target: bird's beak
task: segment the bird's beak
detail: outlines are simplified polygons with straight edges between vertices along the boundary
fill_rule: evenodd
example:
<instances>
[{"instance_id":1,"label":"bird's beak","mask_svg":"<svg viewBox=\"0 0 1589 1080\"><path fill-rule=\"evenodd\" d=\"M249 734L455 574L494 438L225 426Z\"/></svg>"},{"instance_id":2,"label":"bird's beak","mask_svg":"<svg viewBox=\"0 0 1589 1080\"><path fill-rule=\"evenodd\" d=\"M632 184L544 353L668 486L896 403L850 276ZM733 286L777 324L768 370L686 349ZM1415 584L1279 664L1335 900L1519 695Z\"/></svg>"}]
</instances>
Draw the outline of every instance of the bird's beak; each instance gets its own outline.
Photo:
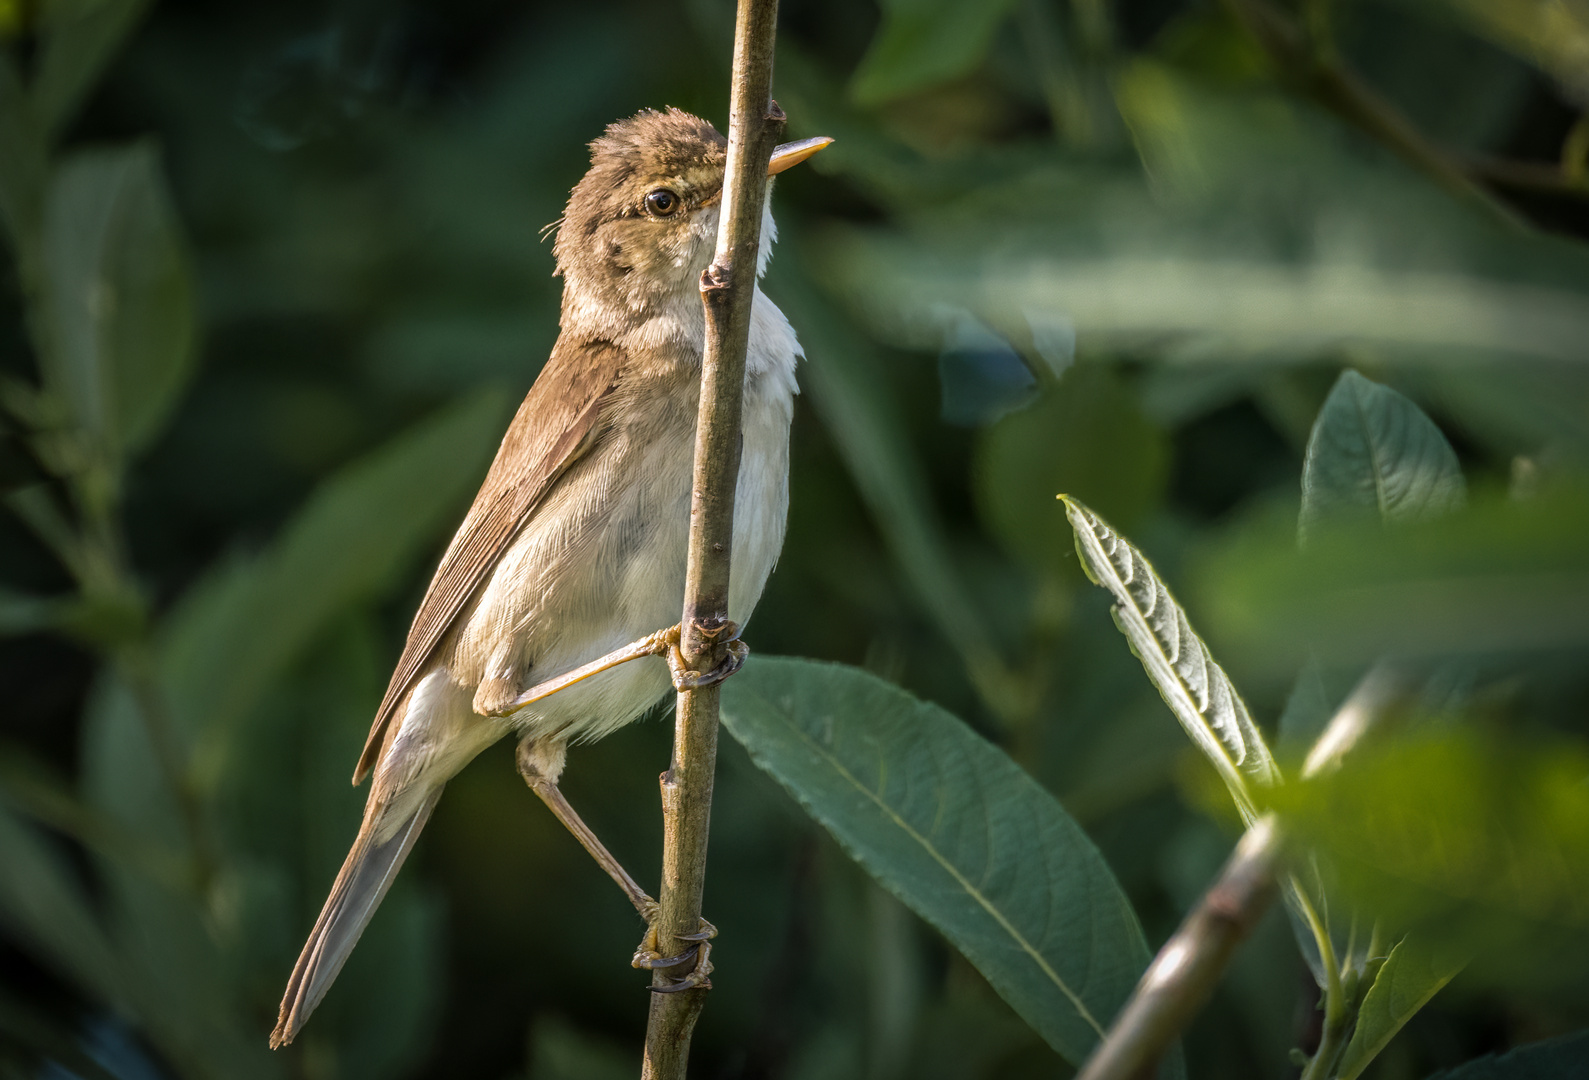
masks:
<instances>
[{"instance_id":1,"label":"bird's beak","mask_svg":"<svg viewBox=\"0 0 1589 1080\"><path fill-rule=\"evenodd\" d=\"M823 136L781 144L775 148L771 157L768 170L768 176L776 175L808 159L834 142L834 138Z\"/></svg>"}]
</instances>

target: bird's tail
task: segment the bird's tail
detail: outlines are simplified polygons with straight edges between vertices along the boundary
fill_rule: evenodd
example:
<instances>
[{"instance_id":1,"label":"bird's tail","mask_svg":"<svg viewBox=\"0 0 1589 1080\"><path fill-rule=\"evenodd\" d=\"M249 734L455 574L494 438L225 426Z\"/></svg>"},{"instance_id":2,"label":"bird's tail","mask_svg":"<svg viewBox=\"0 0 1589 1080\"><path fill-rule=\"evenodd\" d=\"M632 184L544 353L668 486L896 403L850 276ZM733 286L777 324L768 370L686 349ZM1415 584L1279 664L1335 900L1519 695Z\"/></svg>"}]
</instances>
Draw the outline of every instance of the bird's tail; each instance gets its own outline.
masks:
<instances>
[{"instance_id":1,"label":"bird's tail","mask_svg":"<svg viewBox=\"0 0 1589 1080\"><path fill-rule=\"evenodd\" d=\"M330 987L390 886L432 812L442 791L440 784L426 796L410 817L385 841L376 841L375 815L367 817L298 960L281 1003L278 1022L269 1039L272 1049L291 1043Z\"/></svg>"}]
</instances>

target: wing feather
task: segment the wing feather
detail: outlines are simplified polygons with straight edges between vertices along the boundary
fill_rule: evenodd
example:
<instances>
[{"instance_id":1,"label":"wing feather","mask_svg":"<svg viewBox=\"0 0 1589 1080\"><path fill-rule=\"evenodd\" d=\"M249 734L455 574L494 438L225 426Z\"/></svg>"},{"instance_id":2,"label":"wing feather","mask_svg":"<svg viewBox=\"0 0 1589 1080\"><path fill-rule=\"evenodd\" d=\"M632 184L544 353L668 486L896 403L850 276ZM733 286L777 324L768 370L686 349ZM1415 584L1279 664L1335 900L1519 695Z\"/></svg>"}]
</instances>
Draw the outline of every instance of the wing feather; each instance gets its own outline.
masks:
<instances>
[{"instance_id":1,"label":"wing feather","mask_svg":"<svg viewBox=\"0 0 1589 1080\"><path fill-rule=\"evenodd\" d=\"M588 444L601 410L618 379L625 357L623 350L606 341L571 341L561 338L510 424L482 487L439 564L413 622L406 643L374 721L353 779L357 785L378 761L386 729L399 705L524 523L529 520L552 485Z\"/></svg>"}]
</instances>

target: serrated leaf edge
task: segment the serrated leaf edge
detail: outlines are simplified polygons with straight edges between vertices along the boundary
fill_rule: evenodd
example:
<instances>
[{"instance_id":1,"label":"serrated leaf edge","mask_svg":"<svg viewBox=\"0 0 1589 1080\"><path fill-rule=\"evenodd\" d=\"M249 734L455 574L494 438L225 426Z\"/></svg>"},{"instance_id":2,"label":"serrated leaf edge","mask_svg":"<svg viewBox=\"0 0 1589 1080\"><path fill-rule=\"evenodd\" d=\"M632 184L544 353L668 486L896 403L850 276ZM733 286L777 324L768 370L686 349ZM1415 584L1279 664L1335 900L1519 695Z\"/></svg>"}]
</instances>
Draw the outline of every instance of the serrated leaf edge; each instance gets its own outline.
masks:
<instances>
[{"instance_id":1,"label":"serrated leaf edge","mask_svg":"<svg viewBox=\"0 0 1589 1080\"><path fill-rule=\"evenodd\" d=\"M1086 574L1115 598L1114 618L1160 693L1191 738L1216 767L1249 825L1258 816L1248 786L1249 778L1268 785L1279 780L1271 756L1240 695L1192 627L1184 611L1145 556L1078 500L1061 494ZM1114 557L1123 549L1131 566L1139 562L1153 581L1154 606L1144 612L1128 589L1137 577L1124 578ZM1203 662L1207 685L1203 706L1176 668L1188 645L1195 647ZM1162 640L1149 624L1161 601L1169 604L1175 615L1179 645ZM1217 707L1220 697L1227 697L1236 730L1225 737L1204 711Z\"/></svg>"}]
</instances>

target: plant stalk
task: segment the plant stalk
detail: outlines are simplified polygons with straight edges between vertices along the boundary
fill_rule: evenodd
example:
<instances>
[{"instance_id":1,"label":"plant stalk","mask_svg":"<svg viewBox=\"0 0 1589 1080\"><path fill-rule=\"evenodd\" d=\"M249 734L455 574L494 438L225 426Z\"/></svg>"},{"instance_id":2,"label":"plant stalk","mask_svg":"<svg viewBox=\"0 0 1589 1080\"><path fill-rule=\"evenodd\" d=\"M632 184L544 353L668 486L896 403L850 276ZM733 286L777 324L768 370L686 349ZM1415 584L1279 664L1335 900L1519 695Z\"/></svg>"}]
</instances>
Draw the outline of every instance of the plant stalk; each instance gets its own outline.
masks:
<instances>
[{"instance_id":1,"label":"plant stalk","mask_svg":"<svg viewBox=\"0 0 1589 1080\"><path fill-rule=\"evenodd\" d=\"M739 472L744 374L770 157L784 127L784 116L770 97L778 0L739 0L736 22L726 168L716 254L701 283L706 329L695 453L687 576L680 649L692 670L709 671L726 657L734 497ZM719 717L720 686L713 685L678 694L673 759L661 780L664 823L663 873L659 899L658 946L664 955L680 955L690 944L678 937L700 929ZM684 1080L691 1034L704 1003L706 987L652 996L642 1076L648 1080ZM655 972L653 988L666 988L686 973L679 968Z\"/></svg>"},{"instance_id":2,"label":"plant stalk","mask_svg":"<svg viewBox=\"0 0 1589 1080\"><path fill-rule=\"evenodd\" d=\"M1077 1080L1141 1080L1148 1077L1211 993L1236 947L1257 924L1278 891L1276 874L1286 840L1272 815L1258 819L1243 836L1219 878L1160 951L1078 1075ZM1383 662L1366 674L1330 721L1310 753L1303 774L1306 778L1336 767L1411 686L1408 670ZM1326 928L1299 886L1295 890L1318 940L1329 979L1324 1042L1304 1073L1304 1080L1312 1080L1339 1055L1356 1014L1344 998L1339 969Z\"/></svg>"},{"instance_id":3,"label":"plant stalk","mask_svg":"<svg viewBox=\"0 0 1589 1080\"><path fill-rule=\"evenodd\" d=\"M1276 893L1275 869L1284 839L1273 817L1265 816L1249 827L1218 879L1151 963L1130 999L1079 1075L1077 1080L1132 1080L1149 1077L1159 1060L1211 994L1232 953L1262 917Z\"/></svg>"}]
</instances>

